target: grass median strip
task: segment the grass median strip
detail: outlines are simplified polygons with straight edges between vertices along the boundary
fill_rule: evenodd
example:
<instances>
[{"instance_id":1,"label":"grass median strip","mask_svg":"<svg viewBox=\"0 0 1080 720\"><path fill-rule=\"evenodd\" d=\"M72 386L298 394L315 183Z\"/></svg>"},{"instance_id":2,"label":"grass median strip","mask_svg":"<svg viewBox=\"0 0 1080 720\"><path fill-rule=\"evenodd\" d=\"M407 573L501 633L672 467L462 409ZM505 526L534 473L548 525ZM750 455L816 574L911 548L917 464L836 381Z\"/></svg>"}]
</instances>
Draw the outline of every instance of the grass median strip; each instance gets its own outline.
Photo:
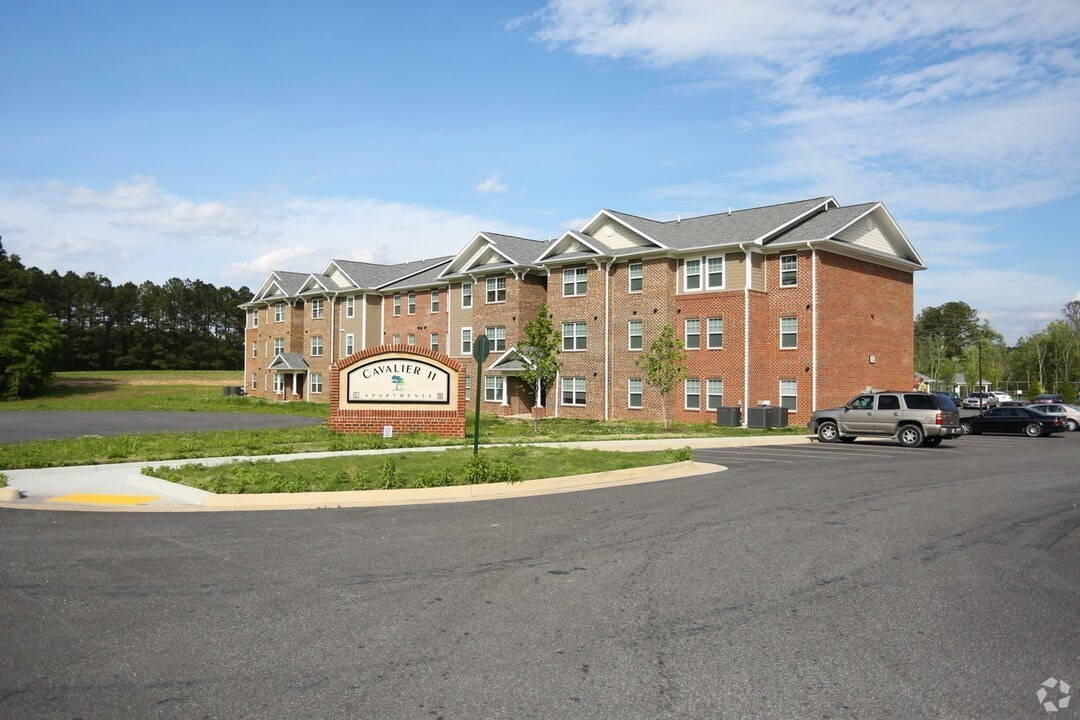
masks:
<instances>
[{"instance_id":1,"label":"grass median strip","mask_svg":"<svg viewBox=\"0 0 1080 720\"><path fill-rule=\"evenodd\" d=\"M280 462L269 460L240 461L220 466L191 465L147 468L144 472L148 475L217 493L233 494L414 488L522 481L652 466L692 459L689 447L655 452L621 452L518 445L520 446L488 448L474 459L471 449L455 449L437 452L403 452L390 455L351 456Z\"/></svg>"}]
</instances>

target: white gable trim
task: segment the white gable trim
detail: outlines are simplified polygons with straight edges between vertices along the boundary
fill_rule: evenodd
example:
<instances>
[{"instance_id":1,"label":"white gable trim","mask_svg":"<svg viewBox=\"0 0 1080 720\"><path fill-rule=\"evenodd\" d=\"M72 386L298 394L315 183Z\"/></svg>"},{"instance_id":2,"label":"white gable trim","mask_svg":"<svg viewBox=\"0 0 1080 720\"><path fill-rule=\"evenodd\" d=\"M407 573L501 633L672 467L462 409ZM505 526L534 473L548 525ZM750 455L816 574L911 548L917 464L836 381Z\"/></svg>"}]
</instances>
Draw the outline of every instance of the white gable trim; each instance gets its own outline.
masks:
<instances>
[{"instance_id":1,"label":"white gable trim","mask_svg":"<svg viewBox=\"0 0 1080 720\"><path fill-rule=\"evenodd\" d=\"M512 266L518 264L498 248L484 232L478 232L466 245L437 277L439 279L458 274L468 274L473 268L477 267L475 261L480 255L482 249L490 249L507 260Z\"/></svg>"},{"instance_id":2,"label":"white gable trim","mask_svg":"<svg viewBox=\"0 0 1080 720\"><path fill-rule=\"evenodd\" d=\"M582 228L581 233L595 236L595 230L601 226L605 220L619 225L625 229L639 236L659 248L666 249L671 249L665 244L648 235L640 229L615 216L608 210L602 209Z\"/></svg>"},{"instance_id":3,"label":"white gable trim","mask_svg":"<svg viewBox=\"0 0 1080 720\"><path fill-rule=\"evenodd\" d=\"M556 256L564 252L571 242L577 242L585 246L596 255L606 257L611 257L609 253L593 244L588 236L569 230L567 230L539 256L535 262L540 264L547 260L553 259L558 260Z\"/></svg>"}]
</instances>

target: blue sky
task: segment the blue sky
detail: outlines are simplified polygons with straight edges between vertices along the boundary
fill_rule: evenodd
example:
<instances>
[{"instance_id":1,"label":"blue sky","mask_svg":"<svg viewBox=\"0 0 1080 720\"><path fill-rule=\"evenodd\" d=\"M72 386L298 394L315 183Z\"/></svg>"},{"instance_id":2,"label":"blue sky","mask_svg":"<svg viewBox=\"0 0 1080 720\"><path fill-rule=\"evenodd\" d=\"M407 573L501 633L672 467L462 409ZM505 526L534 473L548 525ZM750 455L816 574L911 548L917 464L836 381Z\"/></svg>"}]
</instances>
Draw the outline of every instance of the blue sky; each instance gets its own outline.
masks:
<instances>
[{"instance_id":1,"label":"blue sky","mask_svg":"<svg viewBox=\"0 0 1080 720\"><path fill-rule=\"evenodd\" d=\"M703 0L563 0L466 3L7 2L0 6L0 89L0 232L6 250L40 269L100 273L116 283L181 277L255 289L271 270L320 271L329 258L391 262L455 253L481 229L544 239L579 226L603 207L664 220L832 194L842 205L882 200L931 269L916 274L916 309L962 299L1012 341L1044 326L1080 293L1080 15L1073 0L942 2L756 0L753 4Z\"/></svg>"}]
</instances>

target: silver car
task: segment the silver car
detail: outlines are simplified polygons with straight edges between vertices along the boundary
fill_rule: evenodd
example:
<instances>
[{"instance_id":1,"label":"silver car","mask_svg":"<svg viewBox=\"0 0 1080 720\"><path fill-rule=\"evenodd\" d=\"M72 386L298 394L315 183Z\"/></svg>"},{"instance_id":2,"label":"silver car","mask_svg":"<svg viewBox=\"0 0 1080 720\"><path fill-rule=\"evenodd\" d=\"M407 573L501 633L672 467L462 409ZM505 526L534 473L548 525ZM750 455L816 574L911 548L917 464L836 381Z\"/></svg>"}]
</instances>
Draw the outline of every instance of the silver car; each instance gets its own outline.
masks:
<instances>
[{"instance_id":1,"label":"silver car","mask_svg":"<svg viewBox=\"0 0 1080 720\"><path fill-rule=\"evenodd\" d=\"M1000 400L993 392L973 392L961 402L964 409L979 409L995 407L999 404Z\"/></svg>"},{"instance_id":2,"label":"silver car","mask_svg":"<svg viewBox=\"0 0 1080 720\"><path fill-rule=\"evenodd\" d=\"M1072 405L1061 403L1038 403L1025 406L1039 411L1052 415L1061 417L1068 431L1076 431L1080 430L1080 408Z\"/></svg>"}]
</instances>

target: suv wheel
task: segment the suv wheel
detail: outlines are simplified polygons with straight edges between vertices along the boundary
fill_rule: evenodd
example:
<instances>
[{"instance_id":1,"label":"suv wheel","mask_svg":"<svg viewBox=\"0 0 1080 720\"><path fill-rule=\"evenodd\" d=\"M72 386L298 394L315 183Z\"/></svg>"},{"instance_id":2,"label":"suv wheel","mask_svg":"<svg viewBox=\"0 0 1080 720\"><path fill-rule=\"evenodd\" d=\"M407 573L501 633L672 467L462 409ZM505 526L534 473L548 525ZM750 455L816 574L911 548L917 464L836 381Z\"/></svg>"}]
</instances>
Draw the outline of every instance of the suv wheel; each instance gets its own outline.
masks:
<instances>
[{"instance_id":1,"label":"suv wheel","mask_svg":"<svg viewBox=\"0 0 1080 720\"><path fill-rule=\"evenodd\" d=\"M1043 433L1042 427L1036 423L1029 423L1024 429L1025 434L1030 437L1040 437Z\"/></svg>"},{"instance_id":2,"label":"suv wheel","mask_svg":"<svg viewBox=\"0 0 1080 720\"><path fill-rule=\"evenodd\" d=\"M902 446L911 448L919 446L923 442L924 436L920 427L916 425L905 425L898 430L897 439Z\"/></svg>"},{"instance_id":3,"label":"suv wheel","mask_svg":"<svg viewBox=\"0 0 1080 720\"><path fill-rule=\"evenodd\" d=\"M821 442L832 443L839 441L840 437L836 424L831 422L825 422L818 426L817 435Z\"/></svg>"}]
</instances>

